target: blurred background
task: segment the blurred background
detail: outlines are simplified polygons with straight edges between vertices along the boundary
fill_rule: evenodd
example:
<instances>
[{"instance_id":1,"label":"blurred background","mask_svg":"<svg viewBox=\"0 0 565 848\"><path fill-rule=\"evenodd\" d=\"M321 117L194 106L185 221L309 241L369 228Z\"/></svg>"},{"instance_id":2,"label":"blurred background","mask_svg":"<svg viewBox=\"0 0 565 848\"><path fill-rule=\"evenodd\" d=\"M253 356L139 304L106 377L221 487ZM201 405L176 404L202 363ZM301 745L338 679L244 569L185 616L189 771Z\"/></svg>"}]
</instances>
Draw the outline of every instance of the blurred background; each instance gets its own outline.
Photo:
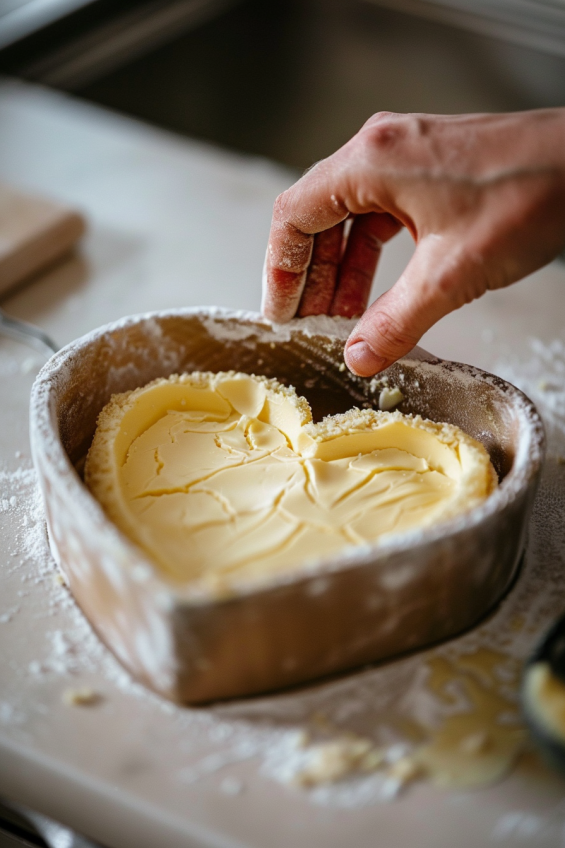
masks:
<instances>
[{"instance_id":1,"label":"blurred background","mask_svg":"<svg viewBox=\"0 0 565 848\"><path fill-rule=\"evenodd\" d=\"M247 154L257 154L299 171L335 151L377 110L448 113L515 110L565 104L565 0L0 0L0 74L73 95L70 99L39 88L0 80L0 177L30 194L28 215L13 216L10 195L0 193L0 333L14 330L14 318L40 325L59 345L128 313L213 303L233 308L257 309L273 199L295 179L297 172L173 137L95 109L84 109L76 100L100 105L180 134ZM71 805L61 777L69 765L74 793L80 768L103 787L114 805L108 820L127 822L133 809L129 801L121 821L117 813L121 785L130 793L139 773L123 766L152 739L163 739L161 715L154 725L131 724L130 706L124 707L128 726L112 718L102 735L79 732L61 700L38 701L38 676L28 673L49 642L35 609L20 594L44 610L43 586L32 580L22 590L19 575L12 606L26 639L9 641L1 694L18 693L7 714L35 716L25 728L20 775L33 774L20 800L33 807L41 796L47 813L69 809L68 821L92 829L94 803ZM565 325L564 268L555 264L530 281L490 295L447 317L424 337L423 346L446 358L469 362L519 382L559 421ZM26 432L31 381L43 359L4 341L0 347L0 465L18 472L30 460ZM38 265L45 221L61 230L78 208L89 225L79 251L62 257L59 266ZM413 242L405 231L385 249L373 291L374 297L393 284L411 256ZM28 823L0 809L0 846L47 846ZM88 846L83 840L36 815L33 819L52 846ZM18 545L13 517L6 513L4 560L11 563ZM527 787L504 802L502 794L489 806L512 817ZM21 266L8 287L1 263L10 245ZM167 815L160 771L149 810L163 806L162 823ZM194 814L184 795L178 807L172 794L173 816ZM554 543L542 538L542 554L555 553L554 572L561 563ZM168 750L159 745L163 774L171 768ZM237 802L249 805L249 822L256 813L251 792ZM35 278L23 260L25 251L34 260ZM472 809L466 821L489 821ZM43 198L63 204L56 215ZM45 763L56 763L51 781ZM21 646L21 667L12 657Z\"/></svg>"},{"instance_id":2,"label":"blurred background","mask_svg":"<svg viewBox=\"0 0 565 848\"><path fill-rule=\"evenodd\" d=\"M35 81L184 134L250 153L260 154L301 170L325 156L349 138L372 113L379 110L440 112L497 111L565 104L565 0L148 0L0 0L0 73Z\"/></svg>"}]
</instances>

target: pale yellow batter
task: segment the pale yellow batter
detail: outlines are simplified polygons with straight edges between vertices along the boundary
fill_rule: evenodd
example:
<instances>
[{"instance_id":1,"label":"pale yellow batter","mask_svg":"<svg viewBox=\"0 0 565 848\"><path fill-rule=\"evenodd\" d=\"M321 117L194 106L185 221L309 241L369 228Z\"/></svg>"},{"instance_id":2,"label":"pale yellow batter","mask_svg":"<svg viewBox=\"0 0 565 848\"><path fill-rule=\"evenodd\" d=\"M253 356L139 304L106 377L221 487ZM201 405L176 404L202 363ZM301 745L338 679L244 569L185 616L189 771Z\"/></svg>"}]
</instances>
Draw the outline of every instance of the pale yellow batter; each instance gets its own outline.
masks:
<instances>
[{"instance_id":1,"label":"pale yellow batter","mask_svg":"<svg viewBox=\"0 0 565 848\"><path fill-rule=\"evenodd\" d=\"M310 561L341 552L346 546L373 543L387 535L429 525L470 509L487 497L496 485L496 476L484 447L457 428L398 413L356 409L314 424L307 401L273 380L230 372L226 373L197 373L161 379L135 391L114 396L101 414L86 465L85 481L116 525L147 553L165 573L180 582L253 578L295 570Z\"/></svg>"},{"instance_id":2,"label":"pale yellow batter","mask_svg":"<svg viewBox=\"0 0 565 848\"><path fill-rule=\"evenodd\" d=\"M554 675L548 662L538 661L528 668L524 690L525 705L531 716L535 718L548 735L563 739L565 735L565 683Z\"/></svg>"}]
</instances>

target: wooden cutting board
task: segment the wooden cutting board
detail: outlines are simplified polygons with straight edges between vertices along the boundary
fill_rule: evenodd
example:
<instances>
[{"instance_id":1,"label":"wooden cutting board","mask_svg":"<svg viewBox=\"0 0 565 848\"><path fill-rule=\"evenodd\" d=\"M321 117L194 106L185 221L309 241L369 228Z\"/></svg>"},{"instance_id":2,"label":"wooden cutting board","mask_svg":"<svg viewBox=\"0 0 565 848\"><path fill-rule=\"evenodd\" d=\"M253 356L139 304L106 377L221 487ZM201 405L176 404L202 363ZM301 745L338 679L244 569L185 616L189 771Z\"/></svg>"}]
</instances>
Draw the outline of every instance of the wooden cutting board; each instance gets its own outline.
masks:
<instances>
[{"instance_id":1,"label":"wooden cutting board","mask_svg":"<svg viewBox=\"0 0 565 848\"><path fill-rule=\"evenodd\" d=\"M0 293L4 292L49 266L68 253L83 234L86 227L84 218L77 212L45 198L25 194L12 187L0 182Z\"/></svg>"}]
</instances>

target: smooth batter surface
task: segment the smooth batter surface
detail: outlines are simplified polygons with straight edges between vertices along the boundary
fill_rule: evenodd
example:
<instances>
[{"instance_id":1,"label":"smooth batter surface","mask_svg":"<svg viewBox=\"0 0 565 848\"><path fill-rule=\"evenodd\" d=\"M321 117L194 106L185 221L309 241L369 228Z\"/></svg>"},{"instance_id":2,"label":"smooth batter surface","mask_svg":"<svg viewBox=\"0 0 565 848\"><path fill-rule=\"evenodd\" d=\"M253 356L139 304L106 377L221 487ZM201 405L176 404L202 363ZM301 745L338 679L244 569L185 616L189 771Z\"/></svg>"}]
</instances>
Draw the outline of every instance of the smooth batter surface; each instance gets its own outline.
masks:
<instances>
[{"instance_id":1,"label":"smooth batter surface","mask_svg":"<svg viewBox=\"0 0 565 848\"><path fill-rule=\"evenodd\" d=\"M386 535L428 525L469 509L488 496L496 484L496 476L484 447L455 427L393 412L354 410L313 425L308 402L275 381L232 373L197 373L158 380L141 389L114 397L101 414L86 466L86 482L111 519L170 576L179 581L260 577L294 570L308 562L340 552L347 546L374 542Z\"/></svg>"}]
</instances>

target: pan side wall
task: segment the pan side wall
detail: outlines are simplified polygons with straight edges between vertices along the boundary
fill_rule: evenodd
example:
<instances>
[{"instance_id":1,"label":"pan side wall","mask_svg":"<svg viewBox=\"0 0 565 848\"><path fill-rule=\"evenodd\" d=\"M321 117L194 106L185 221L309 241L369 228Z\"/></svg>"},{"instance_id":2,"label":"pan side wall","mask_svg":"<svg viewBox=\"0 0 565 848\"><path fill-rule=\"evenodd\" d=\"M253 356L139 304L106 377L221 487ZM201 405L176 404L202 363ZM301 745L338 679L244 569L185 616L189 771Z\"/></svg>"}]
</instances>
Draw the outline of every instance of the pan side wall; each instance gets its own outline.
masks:
<instances>
[{"instance_id":1,"label":"pan side wall","mask_svg":"<svg viewBox=\"0 0 565 848\"><path fill-rule=\"evenodd\" d=\"M414 650L452 636L476 623L503 595L514 576L522 549L536 483L535 472L497 512L455 533L387 554L377 549L371 558L327 570L320 574L225 600L190 604L172 590L137 550L109 523L80 482L69 462L77 463L89 447L98 413L113 392L134 388L158 377L185 370L230 368L281 377L301 389L316 368L320 376L313 390L319 413L343 411L367 395L368 387L335 369L344 348L342 340L293 339L274 344L268 337L220 340L205 327L201 316L186 314L135 321L94 336L77 351L67 353L62 368L40 381L32 403L32 447L45 502L52 548L68 579L72 592L99 635L134 676L169 699L199 702L277 689ZM486 434L508 468L521 436L511 409L490 401L497 389L481 386L484 399L473 423L478 433ZM446 410L445 373L418 387L428 411L438 395L442 412ZM408 403L417 406L418 367L404 367ZM452 393L455 414L473 418L472 404L461 410L469 386Z\"/></svg>"}]
</instances>

